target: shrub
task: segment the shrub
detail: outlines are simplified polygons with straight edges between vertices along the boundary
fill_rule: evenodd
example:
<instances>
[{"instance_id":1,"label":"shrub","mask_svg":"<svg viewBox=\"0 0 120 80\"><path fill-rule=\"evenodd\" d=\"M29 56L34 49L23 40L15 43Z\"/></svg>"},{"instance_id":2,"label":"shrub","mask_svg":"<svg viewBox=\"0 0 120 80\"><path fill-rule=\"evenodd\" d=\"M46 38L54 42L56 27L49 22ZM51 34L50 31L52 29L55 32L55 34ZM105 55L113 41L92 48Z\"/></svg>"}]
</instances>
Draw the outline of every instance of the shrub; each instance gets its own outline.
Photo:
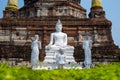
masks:
<instances>
[{"instance_id":1,"label":"shrub","mask_svg":"<svg viewBox=\"0 0 120 80\"><path fill-rule=\"evenodd\" d=\"M81 70L77 69L69 69L65 70L67 69L55 70L36 70L34 71L29 68L28 68L24 66L18 67L19 66L9 67L5 64L0 64L0 80L119 80L120 78L120 63L109 63L111 64L99 65L93 68L89 69L85 69Z\"/></svg>"}]
</instances>

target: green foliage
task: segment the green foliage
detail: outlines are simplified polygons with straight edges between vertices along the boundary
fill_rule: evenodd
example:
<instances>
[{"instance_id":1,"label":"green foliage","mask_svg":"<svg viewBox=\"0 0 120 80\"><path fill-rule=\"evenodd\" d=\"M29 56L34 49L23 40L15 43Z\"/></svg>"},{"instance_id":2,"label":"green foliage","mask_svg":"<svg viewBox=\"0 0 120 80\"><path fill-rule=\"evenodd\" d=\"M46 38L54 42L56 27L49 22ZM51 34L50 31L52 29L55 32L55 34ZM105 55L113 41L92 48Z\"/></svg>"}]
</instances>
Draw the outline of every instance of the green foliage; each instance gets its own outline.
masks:
<instances>
[{"instance_id":1,"label":"green foliage","mask_svg":"<svg viewBox=\"0 0 120 80\"><path fill-rule=\"evenodd\" d=\"M17 67L19 66L9 67L5 64L0 64L0 80L119 80L120 78L120 63L111 63L109 64L102 65L98 65L94 68L88 69L78 70L80 69L70 69L64 70L66 69L56 70L36 70L34 71L30 69L25 67L26 66Z\"/></svg>"}]
</instances>

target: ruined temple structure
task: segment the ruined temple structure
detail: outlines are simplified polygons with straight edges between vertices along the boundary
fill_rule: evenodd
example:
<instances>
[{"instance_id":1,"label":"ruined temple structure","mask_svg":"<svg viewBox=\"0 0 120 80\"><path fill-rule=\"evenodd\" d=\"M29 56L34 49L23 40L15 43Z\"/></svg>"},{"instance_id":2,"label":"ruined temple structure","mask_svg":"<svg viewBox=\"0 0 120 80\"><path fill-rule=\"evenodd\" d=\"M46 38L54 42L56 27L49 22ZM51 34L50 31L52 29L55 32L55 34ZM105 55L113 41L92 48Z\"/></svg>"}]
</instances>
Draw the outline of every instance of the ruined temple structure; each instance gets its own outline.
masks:
<instances>
[{"instance_id":1,"label":"ruined temple structure","mask_svg":"<svg viewBox=\"0 0 120 80\"><path fill-rule=\"evenodd\" d=\"M99 62L106 61L119 61L120 55L120 49L114 43L111 33L111 28L112 22L105 18L105 12L103 9L101 0L91 0L91 9L89 14L89 18L87 18L86 11L80 4L82 0L24 0L24 5L22 8L18 9L18 0L8 0L8 4L6 6L4 11L3 12L3 18L0 19L0 58L7 58L5 59L14 58L21 58L26 61L30 61L31 50L30 46L32 41L35 34L38 34L42 43L42 48L40 56L40 59L43 60L45 56L45 47L49 42L50 33L54 32L55 30L55 26L58 19L60 19L63 25L63 32L67 33L68 35L68 45L71 45L75 47L74 55L76 62L83 61L84 57L84 53L82 48L82 44L85 35L88 35L93 44L92 53L92 57L93 61L101 61Z\"/></svg>"}]
</instances>

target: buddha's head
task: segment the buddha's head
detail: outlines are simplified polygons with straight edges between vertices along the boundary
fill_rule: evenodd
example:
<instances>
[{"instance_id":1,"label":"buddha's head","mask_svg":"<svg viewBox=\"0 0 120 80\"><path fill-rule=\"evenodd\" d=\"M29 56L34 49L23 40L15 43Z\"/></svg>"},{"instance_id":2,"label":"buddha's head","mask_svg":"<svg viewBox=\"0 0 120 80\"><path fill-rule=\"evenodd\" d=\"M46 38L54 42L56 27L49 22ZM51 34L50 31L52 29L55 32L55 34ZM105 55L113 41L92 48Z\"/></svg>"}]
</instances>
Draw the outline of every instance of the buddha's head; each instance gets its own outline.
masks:
<instances>
[{"instance_id":1,"label":"buddha's head","mask_svg":"<svg viewBox=\"0 0 120 80\"><path fill-rule=\"evenodd\" d=\"M34 37L35 40L39 40L39 35L36 34Z\"/></svg>"},{"instance_id":2,"label":"buddha's head","mask_svg":"<svg viewBox=\"0 0 120 80\"><path fill-rule=\"evenodd\" d=\"M56 30L57 32L61 32L62 30L62 24L59 18L58 21L56 24Z\"/></svg>"}]
</instances>

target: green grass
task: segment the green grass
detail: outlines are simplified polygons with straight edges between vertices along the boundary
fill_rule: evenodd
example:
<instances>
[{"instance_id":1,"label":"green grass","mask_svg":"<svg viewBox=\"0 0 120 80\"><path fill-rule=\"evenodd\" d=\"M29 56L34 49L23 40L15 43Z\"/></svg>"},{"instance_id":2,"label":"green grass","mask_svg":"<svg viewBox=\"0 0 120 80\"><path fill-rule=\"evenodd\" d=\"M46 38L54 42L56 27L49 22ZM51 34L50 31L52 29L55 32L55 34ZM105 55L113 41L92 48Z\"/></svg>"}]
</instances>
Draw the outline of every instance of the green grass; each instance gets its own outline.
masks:
<instances>
[{"instance_id":1,"label":"green grass","mask_svg":"<svg viewBox=\"0 0 120 80\"><path fill-rule=\"evenodd\" d=\"M26 66L16 67L18 66L10 67L9 67L5 64L0 64L0 80L120 80L120 63L109 63L111 64L103 65L99 65L94 68L88 69L79 70L75 69L65 70L66 69L58 70L38 70L34 71L30 69L25 67Z\"/></svg>"}]
</instances>

